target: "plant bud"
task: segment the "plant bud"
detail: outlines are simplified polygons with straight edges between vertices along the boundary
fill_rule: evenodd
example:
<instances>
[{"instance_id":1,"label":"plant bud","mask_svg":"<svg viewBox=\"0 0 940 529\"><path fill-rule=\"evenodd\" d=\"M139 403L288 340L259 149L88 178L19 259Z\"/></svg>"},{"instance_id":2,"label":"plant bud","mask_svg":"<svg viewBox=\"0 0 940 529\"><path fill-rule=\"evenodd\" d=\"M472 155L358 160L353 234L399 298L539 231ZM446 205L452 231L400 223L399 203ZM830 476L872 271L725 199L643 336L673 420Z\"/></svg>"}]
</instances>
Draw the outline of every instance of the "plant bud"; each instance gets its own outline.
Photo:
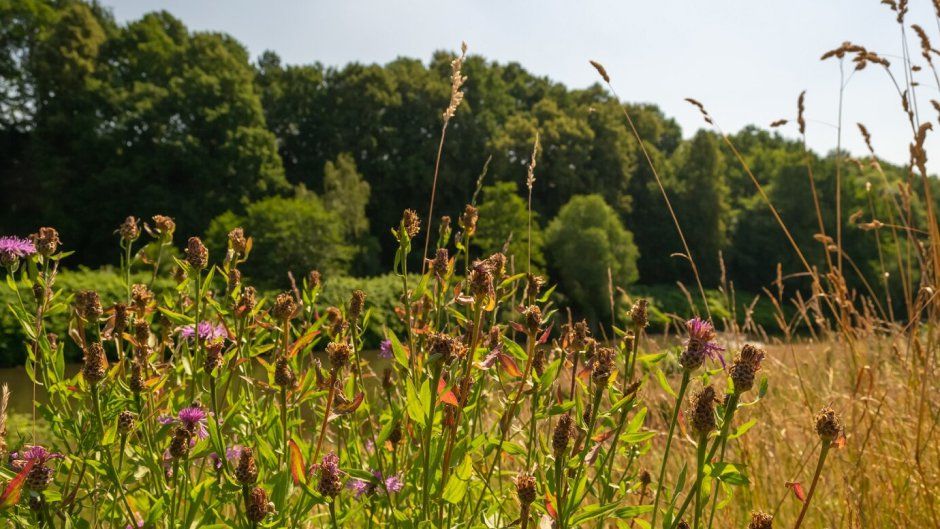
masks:
<instances>
[{"instance_id":1,"label":"plant bud","mask_svg":"<svg viewBox=\"0 0 940 529\"><path fill-rule=\"evenodd\" d=\"M706 435L716 429L715 405L716 401L716 394L713 386L706 386L700 390L693 392L690 398L690 405L687 415L691 429L696 435Z\"/></svg>"},{"instance_id":2,"label":"plant bud","mask_svg":"<svg viewBox=\"0 0 940 529\"><path fill-rule=\"evenodd\" d=\"M140 236L140 230L138 220L133 216L128 216L121 225L118 231L119 231L121 238L125 243L134 241Z\"/></svg>"},{"instance_id":3,"label":"plant bud","mask_svg":"<svg viewBox=\"0 0 940 529\"><path fill-rule=\"evenodd\" d=\"M243 485L251 485L256 482L258 475L258 469L251 448L243 447L240 452L238 463L235 469L235 476L237 481Z\"/></svg>"},{"instance_id":4,"label":"plant bud","mask_svg":"<svg viewBox=\"0 0 940 529\"><path fill-rule=\"evenodd\" d=\"M271 314L277 321L287 321L294 317L297 307L296 301L290 292L283 292L276 297L275 304L271 310Z\"/></svg>"},{"instance_id":5,"label":"plant bud","mask_svg":"<svg viewBox=\"0 0 940 529\"><path fill-rule=\"evenodd\" d=\"M108 364L104 350L100 342L92 342L86 348L83 361L82 372L84 379L91 385L95 385L105 378Z\"/></svg>"},{"instance_id":6,"label":"plant bud","mask_svg":"<svg viewBox=\"0 0 940 529\"><path fill-rule=\"evenodd\" d=\"M135 413L124 409L118 416L117 430L122 435L126 435L132 431L136 422L137 417Z\"/></svg>"},{"instance_id":7,"label":"plant bud","mask_svg":"<svg viewBox=\"0 0 940 529\"><path fill-rule=\"evenodd\" d=\"M753 512L751 519L747 529L772 529L773 516L774 515L762 512Z\"/></svg>"},{"instance_id":8,"label":"plant bud","mask_svg":"<svg viewBox=\"0 0 940 529\"><path fill-rule=\"evenodd\" d=\"M261 522L266 518L269 513L273 512L273 506L269 501L266 492L261 487L255 487L245 495L246 511L246 515L249 521L256 524Z\"/></svg>"},{"instance_id":9,"label":"plant bud","mask_svg":"<svg viewBox=\"0 0 940 529\"><path fill-rule=\"evenodd\" d=\"M200 238L196 237L190 237L185 252L187 262L195 269L198 270L204 269L208 264L209 253L208 250L202 242Z\"/></svg>"},{"instance_id":10,"label":"plant bud","mask_svg":"<svg viewBox=\"0 0 940 529\"><path fill-rule=\"evenodd\" d=\"M843 431L843 425L840 418L832 408L827 406L822 409L815 417L815 429L820 439L826 442L831 442L840 436Z\"/></svg>"}]
</instances>

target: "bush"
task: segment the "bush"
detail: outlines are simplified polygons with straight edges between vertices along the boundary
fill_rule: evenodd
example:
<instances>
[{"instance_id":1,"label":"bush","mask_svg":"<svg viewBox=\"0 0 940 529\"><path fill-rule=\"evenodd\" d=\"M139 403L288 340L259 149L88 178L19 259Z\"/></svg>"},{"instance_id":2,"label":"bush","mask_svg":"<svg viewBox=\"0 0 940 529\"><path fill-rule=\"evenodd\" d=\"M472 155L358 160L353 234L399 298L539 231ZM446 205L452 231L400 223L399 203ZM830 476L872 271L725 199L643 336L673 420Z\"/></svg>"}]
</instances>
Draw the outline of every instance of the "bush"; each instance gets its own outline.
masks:
<instances>
[{"instance_id":1,"label":"bush","mask_svg":"<svg viewBox=\"0 0 940 529\"><path fill-rule=\"evenodd\" d=\"M369 278L339 277L324 279L320 298L321 306L333 305L340 306L347 304L353 290L360 289L367 293L366 308L371 311L364 339L364 348L377 348L384 337L386 328L401 337L407 332L404 324L394 311L394 306L398 304L402 289L401 278L393 273ZM409 278L411 289L420 282L420 275Z\"/></svg>"},{"instance_id":2,"label":"bush","mask_svg":"<svg viewBox=\"0 0 940 529\"><path fill-rule=\"evenodd\" d=\"M615 286L626 286L636 280L638 252L631 233L624 228L616 213L600 195L580 195L572 198L551 222L546 231L546 242L554 274L560 283L560 288L584 316L595 321L609 317L610 313L609 304L608 269Z\"/></svg>"},{"instance_id":3,"label":"bush","mask_svg":"<svg viewBox=\"0 0 940 529\"><path fill-rule=\"evenodd\" d=\"M490 186L482 187L483 199L479 207L479 221L473 243L482 250L483 255L489 255L502 250L505 244L509 240L508 256L514 256L517 270L524 271L529 248L528 212L526 202L517 192L517 185L512 182L500 182ZM538 221L538 214L533 212L532 227L531 261L533 273L541 273L546 265L543 253L544 237Z\"/></svg>"}]
</instances>

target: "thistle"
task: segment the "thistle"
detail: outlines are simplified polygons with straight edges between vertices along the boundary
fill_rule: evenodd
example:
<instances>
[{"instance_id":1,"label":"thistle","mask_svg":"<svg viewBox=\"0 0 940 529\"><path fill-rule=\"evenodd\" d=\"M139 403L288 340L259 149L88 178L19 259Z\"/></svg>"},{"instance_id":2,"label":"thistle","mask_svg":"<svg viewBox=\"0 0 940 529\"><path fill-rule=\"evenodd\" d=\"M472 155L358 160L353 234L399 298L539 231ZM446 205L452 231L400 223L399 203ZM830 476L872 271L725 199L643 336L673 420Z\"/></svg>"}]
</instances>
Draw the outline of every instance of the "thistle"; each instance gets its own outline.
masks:
<instances>
[{"instance_id":1,"label":"thistle","mask_svg":"<svg viewBox=\"0 0 940 529\"><path fill-rule=\"evenodd\" d=\"M269 502L267 494L261 487L255 487L245 494L245 501L246 515L249 521L256 524L262 522L268 515L274 511L274 505Z\"/></svg>"},{"instance_id":2,"label":"thistle","mask_svg":"<svg viewBox=\"0 0 940 529\"><path fill-rule=\"evenodd\" d=\"M83 360L82 373L83 377L90 385L94 386L104 379L106 375L108 362L102 346L100 342L92 342L86 347Z\"/></svg>"},{"instance_id":3,"label":"thistle","mask_svg":"<svg viewBox=\"0 0 940 529\"><path fill-rule=\"evenodd\" d=\"M201 270L207 267L208 264L209 254L208 250L202 242L200 238L196 237L190 237L185 252L186 261L196 270Z\"/></svg>"},{"instance_id":4,"label":"thistle","mask_svg":"<svg viewBox=\"0 0 940 529\"><path fill-rule=\"evenodd\" d=\"M235 469L235 479L243 486L253 485L256 481L258 476L258 470L252 450L244 446L239 452L239 456L237 465Z\"/></svg>"},{"instance_id":5,"label":"thistle","mask_svg":"<svg viewBox=\"0 0 940 529\"><path fill-rule=\"evenodd\" d=\"M740 393L746 392L753 387L756 372L760 370L762 362L765 356L764 351L750 344L746 344L735 358L729 370L729 375L732 380L735 392Z\"/></svg>"},{"instance_id":6,"label":"thistle","mask_svg":"<svg viewBox=\"0 0 940 529\"><path fill-rule=\"evenodd\" d=\"M753 512L747 529L772 529L773 525L773 516L774 515L762 512Z\"/></svg>"}]
</instances>

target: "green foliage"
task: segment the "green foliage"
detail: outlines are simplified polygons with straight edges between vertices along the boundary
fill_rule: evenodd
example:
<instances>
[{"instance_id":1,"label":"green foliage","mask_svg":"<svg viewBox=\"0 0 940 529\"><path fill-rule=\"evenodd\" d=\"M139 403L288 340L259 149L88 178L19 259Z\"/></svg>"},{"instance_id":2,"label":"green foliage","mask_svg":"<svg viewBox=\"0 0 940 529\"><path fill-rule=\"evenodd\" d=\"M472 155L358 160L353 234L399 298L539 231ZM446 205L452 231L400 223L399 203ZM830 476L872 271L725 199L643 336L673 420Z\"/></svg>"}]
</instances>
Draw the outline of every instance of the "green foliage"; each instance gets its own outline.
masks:
<instances>
[{"instance_id":1,"label":"green foliage","mask_svg":"<svg viewBox=\"0 0 940 529\"><path fill-rule=\"evenodd\" d=\"M512 182L501 182L482 188L482 200L478 208L480 217L473 243L485 256L502 250L509 241L507 257L514 257L516 271L524 271L529 253L529 220L526 202L517 192L517 185ZM542 250L544 240L537 213L533 212L531 228L531 260L533 272L539 274L544 270L545 262Z\"/></svg>"},{"instance_id":2,"label":"green foliage","mask_svg":"<svg viewBox=\"0 0 940 529\"><path fill-rule=\"evenodd\" d=\"M243 266L244 272L257 280L261 285L271 287L284 287L288 285L287 273L291 272L297 278L303 277L311 270L315 269L328 276L342 274L347 270L354 253L354 247L347 243L344 237L342 220L337 213L327 210L319 197L312 193L300 191L296 196L288 198L275 196L249 204L242 215L226 212L213 220L207 233L212 248L222 251L225 247L227 232L236 227L242 227L254 241L252 255L261 258L251 259Z\"/></svg>"},{"instance_id":3,"label":"green foliage","mask_svg":"<svg viewBox=\"0 0 940 529\"><path fill-rule=\"evenodd\" d=\"M546 244L551 261L563 290L584 314L596 320L609 316L609 304L604 300L609 300L608 271L615 287L628 285L637 279L636 261L638 253L631 233L625 229L613 209L598 195L575 196L562 208L556 218L552 220L546 231Z\"/></svg>"},{"instance_id":4,"label":"green foliage","mask_svg":"<svg viewBox=\"0 0 940 529\"><path fill-rule=\"evenodd\" d=\"M387 330L399 336L405 336L405 325L401 318L395 314L394 307L398 305L402 286L401 278L393 273L379 276L365 278L343 277L328 277L324 280L321 292L321 299L324 303L337 306L342 306L348 303L350 294L353 290L359 289L367 293L366 306L370 313L368 325L363 336L364 348L377 349L381 341L387 337ZM419 275L409 278L415 285L420 279Z\"/></svg>"}]
</instances>

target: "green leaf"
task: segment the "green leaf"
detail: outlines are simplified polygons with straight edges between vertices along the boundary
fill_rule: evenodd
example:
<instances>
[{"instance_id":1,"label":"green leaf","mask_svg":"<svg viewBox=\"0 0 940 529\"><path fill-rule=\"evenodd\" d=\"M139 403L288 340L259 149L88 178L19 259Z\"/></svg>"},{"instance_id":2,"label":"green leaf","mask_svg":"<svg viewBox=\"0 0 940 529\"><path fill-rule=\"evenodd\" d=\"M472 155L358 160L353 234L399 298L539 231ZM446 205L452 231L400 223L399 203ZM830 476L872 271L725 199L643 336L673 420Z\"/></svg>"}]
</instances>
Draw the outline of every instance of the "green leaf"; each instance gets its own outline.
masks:
<instances>
[{"instance_id":1,"label":"green leaf","mask_svg":"<svg viewBox=\"0 0 940 529\"><path fill-rule=\"evenodd\" d=\"M422 407L418 392L415 388L413 382L409 381L406 387L406 408L410 418L422 426L426 425L425 408Z\"/></svg>"},{"instance_id":2,"label":"green leaf","mask_svg":"<svg viewBox=\"0 0 940 529\"><path fill-rule=\"evenodd\" d=\"M400 365L404 367L408 367L408 357L401 343L397 337L394 333L389 333L389 338L391 342L392 346L393 355L395 359Z\"/></svg>"},{"instance_id":3,"label":"green leaf","mask_svg":"<svg viewBox=\"0 0 940 529\"><path fill-rule=\"evenodd\" d=\"M671 387L668 382L663 371L657 367L654 370L657 380L663 390L667 392L671 396L675 398L677 395Z\"/></svg>"},{"instance_id":4,"label":"green leaf","mask_svg":"<svg viewBox=\"0 0 940 529\"><path fill-rule=\"evenodd\" d=\"M452 504L458 504L463 501L466 494L468 481L472 473L472 461L469 455L465 456L461 464L451 476L446 485L442 494L444 500Z\"/></svg>"},{"instance_id":5,"label":"green leaf","mask_svg":"<svg viewBox=\"0 0 940 529\"><path fill-rule=\"evenodd\" d=\"M757 423L757 419L752 419L737 427L735 431L727 438L734 439L740 437L750 429Z\"/></svg>"}]
</instances>

